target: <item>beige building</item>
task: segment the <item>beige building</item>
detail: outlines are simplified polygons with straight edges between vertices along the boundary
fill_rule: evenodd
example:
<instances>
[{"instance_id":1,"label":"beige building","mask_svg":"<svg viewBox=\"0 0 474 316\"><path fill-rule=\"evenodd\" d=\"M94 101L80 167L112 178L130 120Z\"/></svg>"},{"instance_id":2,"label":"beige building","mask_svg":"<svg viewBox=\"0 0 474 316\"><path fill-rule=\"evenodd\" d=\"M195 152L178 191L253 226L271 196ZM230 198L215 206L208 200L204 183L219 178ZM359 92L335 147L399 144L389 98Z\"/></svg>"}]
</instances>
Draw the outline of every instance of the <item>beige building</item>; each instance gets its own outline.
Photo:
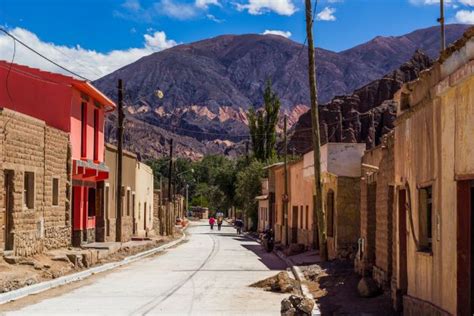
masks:
<instances>
[{"instance_id":1,"label":"beige building","mask_svg":"<svg viewBox=\"0 0 474 316\"><path fill-rule=\"evenodd\" d=\"M110 169L109 178L104 182L99 184L104 189L104 201L100 212L97 216L96 240L100 242L107 241L129 241L134 233L132 224L135 211L135 199L136 191L135 187L136 183L136 169L137 159L136 155L128 151L124 151L123 159L122 180L122 190L117 190L117 172L118 168L117 161L117 147L110 144L106 144L105 153L105 163ZM122 194L122 211L117 215L117 194Z\"/></svg>"},{"instance_id":2,"label":"beige building","mask_svg":"<svg viewBox=\"0 0 474 316\"><path fill-rule=\"evenodd\" d=\"M403 297L404 315L472 315L474 311L474 265L473 250L474 230L473 225L474 203L474 136L474 29L469 29L463 38L447 49L429 71L423 72L418 80L404 86L397 95L398 107L395 134L395 178L397 186L396 206L397 222L396 244L398 245L396 267L392 283L397 298Z\"/></svg>"},{"instance_id":3,"label":"beige building","mask_svg":"<svg viewBox=\"0 0 474 316\"><path fill-rule=\"evenodd\" d=\"M71 167L69 138L68 134L59 130L46 125L44 121L10 110L4 108L0 110L0 155L2 162L0 168L0 180L2 187L0 198L0 251L11 251L14 255L27 256L42 252L42 250L69 246L71 240L70 197L71 179Z\"/></svg>"},{"instance_id":4,"label":"beige building","mask_svg":"<svg viewBox=\"0 0 474 316\"><path fill-rule=\"evenodd\" d=\"M153 235L153 220L154 216L153 214L154 206L153 208L154 194L154 183L153 172L151 168L142 162L137 162L135 169L135 191L134 198L135 210L133 214L133 230L134 236L141 237L145 237Z\"/></svg>"},{"instance_id":5,"label":"beige building","mask_svg":"<svg viewBox=\"0 0 474 316\"><path fill-rule=\"evenodd\" d=\"M328 143L321 147L321 173L323 188L323 200L326 218L328 249L328 255L330 259L341 258L347 258L356 252L358 238L360 227L360 190L361 160L365 150L366 144L348 143ZM303 179L309 183L314 183L314 155L312 151L304 155L303 166ZM301 185L298 190L301 190Z\"/></svg>"}]
</instances>

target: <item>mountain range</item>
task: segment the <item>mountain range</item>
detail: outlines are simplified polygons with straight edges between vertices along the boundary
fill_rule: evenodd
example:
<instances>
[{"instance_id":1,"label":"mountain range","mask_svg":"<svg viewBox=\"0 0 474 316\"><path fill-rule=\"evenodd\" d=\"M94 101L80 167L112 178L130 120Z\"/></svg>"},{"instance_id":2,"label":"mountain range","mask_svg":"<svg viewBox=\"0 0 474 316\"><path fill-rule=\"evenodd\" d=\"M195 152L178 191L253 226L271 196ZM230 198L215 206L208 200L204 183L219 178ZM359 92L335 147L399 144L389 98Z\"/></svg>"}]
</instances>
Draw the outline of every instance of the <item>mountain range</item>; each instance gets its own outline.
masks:
<instances>
[{"instance_id":1,"label":"mountain range","mask_svg":"<svg viewBox=\"0 0 474 316\"><path fill-rule=\"evenodd\" d=\"M125 81L125 98L127 121L125 146L147 158L160 156L167 151L166 139L173 137L177 146L177 154L197 159L205 154L219 153L232 156L243 152L243 143L248 137L246 112L250 106L259 107L262 102L262 94L266 82L270 81L282 102L282 112L288 115L290 125L297 129L299 119L308 109L309 101L307 48L301 44L281 36L248 34L244 35L225 35L188 44L180 45L142 58L94 82L96 86L115 101L118 78ZM368 42L338 53L317 47L316 52L319 102L322 110L335 96L350 95L355 90L389 74L411 59L418 49L430 58L437 58L439 50L439 27L431 27L400 36L383 37L379 36ZM461 37L468 25L451 24L446 27L446 40L450 43ZM106 134L108 141L114 142L115 116L111 115L107 120ZM363 114L379 104L368 102L369 108L359 109ZM157 90L163 91L164 96L161 100L156 95ZM367 141L359 135L350 140Z\"/></svg>"}]
</instances>

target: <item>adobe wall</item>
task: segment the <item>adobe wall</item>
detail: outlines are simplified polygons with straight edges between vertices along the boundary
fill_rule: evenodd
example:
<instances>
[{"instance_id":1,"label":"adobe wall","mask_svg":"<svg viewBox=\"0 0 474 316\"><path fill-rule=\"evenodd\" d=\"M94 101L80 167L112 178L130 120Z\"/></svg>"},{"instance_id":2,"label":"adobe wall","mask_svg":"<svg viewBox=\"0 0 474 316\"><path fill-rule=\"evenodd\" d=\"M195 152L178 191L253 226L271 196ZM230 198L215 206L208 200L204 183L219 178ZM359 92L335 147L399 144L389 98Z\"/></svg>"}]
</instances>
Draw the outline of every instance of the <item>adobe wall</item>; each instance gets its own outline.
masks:
<instances>
[{"instance_id":1,"label":"adobe wall","mask_svg":"<svg viewBox=\"0 0 474 316\"><path fill-rule=\"evenodd\" d=\"M46 249L69 246L71 240L69 191L70 185L68 171L70 164L68 135L62 131L46 126L44 122L28 116L9 110L3 109L0 113L0 124L5 127L0 132L2 143L0 155L3 161L0 174L0 180L2 184L1 205L3 213L5 211L4 188L4 170L12 170L13 174L12 182L13 190L12 198L13 210L12 218L13 250L16 255L27 256L39 253ZM25 172L34 172L35 187L34 209L27 209L23 204L24 178ZM56 176L59 180L59 202L57 206L52 206L52 180Z\"/></svg>"}]
</instances>

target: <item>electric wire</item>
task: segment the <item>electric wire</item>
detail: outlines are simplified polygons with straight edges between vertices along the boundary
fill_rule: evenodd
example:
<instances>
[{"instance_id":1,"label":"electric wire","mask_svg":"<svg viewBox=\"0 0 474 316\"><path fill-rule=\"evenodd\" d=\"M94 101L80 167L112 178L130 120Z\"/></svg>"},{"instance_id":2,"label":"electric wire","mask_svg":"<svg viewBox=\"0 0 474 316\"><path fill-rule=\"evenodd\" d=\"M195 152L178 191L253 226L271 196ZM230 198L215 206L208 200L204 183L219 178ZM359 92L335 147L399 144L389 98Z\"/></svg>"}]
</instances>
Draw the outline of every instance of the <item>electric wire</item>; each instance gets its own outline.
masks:
<instances>
[{"instance_id":1,"label":"electric wire","mask_svg":"<svg viewBox=\"0 0 474 316\"><path fill-rule=\"evenodd\" d=\"M85 77L80 75L75 72L70 70L54 61L44 55L31 47L6 30L4 28L0 28L0 31L4 33L28 49L44 59L58 67L63 70L73 75L86 81L90 82L91 80Z\"/></svg>"}]
</instances>

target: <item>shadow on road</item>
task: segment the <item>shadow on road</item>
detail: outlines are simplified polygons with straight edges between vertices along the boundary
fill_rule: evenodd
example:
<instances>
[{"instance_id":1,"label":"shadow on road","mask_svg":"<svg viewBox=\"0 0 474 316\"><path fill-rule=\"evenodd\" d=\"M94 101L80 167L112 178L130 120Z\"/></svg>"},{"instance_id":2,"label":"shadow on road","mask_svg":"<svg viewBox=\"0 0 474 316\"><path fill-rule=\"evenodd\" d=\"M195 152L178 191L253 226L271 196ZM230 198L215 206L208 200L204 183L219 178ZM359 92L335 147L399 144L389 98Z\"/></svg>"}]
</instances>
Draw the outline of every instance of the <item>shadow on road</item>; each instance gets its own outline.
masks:
<instances>
[{"instance_id":1,"label":"shadow on road","mask_svg":"<svg viewBox=\"0 0 474 316\"><path fill-rule=\"evenodd\" d=\"M273 253L268 253L267 251L263 249L261 245L250 244L242 244L241 246L254 253L259 257L259 261L261 261L268 269L273 270L285 270L287 267L286 263L278 257ZM250 241L250 239L246 239L246 241Z\"/></svg>"}]
</instances>

